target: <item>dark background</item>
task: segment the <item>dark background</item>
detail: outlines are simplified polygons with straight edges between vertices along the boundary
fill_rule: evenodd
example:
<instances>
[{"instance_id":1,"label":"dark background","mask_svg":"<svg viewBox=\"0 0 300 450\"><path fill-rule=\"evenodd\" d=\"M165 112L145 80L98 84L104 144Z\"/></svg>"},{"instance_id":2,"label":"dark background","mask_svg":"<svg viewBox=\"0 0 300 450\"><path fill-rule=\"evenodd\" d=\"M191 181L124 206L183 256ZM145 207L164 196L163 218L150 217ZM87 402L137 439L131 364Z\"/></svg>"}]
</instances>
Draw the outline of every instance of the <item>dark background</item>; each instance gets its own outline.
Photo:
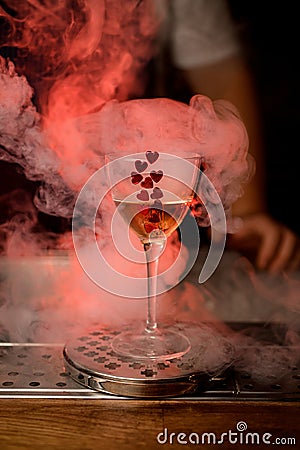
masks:
<instances>
[{"instance_id":1,"label":"dark background","mask_svg":"<svg viewBox=\"0 0 300 450\"><path fill-rule=\"evenodd\" d=\"M298 160L300 121L300 88L299 83L300 77L299 60L299 23L296 11L296 3L291 1L281 2L250 0L229 0L229 4L237 25L247 59L255 80L260 100L266 149L267 174L267 191L270 210L275 217L288 225L300 235L300 228L298 220L299 164Z\"/></svg>"},{"instance_id":2,"label":"dark background","mask_svg":"<svg viewBox=\"0 0 300 450\"><path fill-rule=\"evenodd\" d=\"M296 8L297 2L278 2L251 0L228 0L231 11L234 18L243 47L244 54L254 78L259 97L262 116L265 141L267 168L267 195L270 211L275 217L293 229L300 235L300 226L297 219L298 201L298 186L299 174L298 163L300 120L299 106L300 102L300 89L299 84L300 76L298 64L299 44L299 23ZM16 188L24 188L32 197L38 184L26 180L17 166L0 161L0 195ZM69 225L63 220L39 213L39 217L44 226L59 232ZM15 50L1 49L0 55L15 57ZM4 213L0 210L0 220L5 220Z\"/></svg>"}]
</instances>

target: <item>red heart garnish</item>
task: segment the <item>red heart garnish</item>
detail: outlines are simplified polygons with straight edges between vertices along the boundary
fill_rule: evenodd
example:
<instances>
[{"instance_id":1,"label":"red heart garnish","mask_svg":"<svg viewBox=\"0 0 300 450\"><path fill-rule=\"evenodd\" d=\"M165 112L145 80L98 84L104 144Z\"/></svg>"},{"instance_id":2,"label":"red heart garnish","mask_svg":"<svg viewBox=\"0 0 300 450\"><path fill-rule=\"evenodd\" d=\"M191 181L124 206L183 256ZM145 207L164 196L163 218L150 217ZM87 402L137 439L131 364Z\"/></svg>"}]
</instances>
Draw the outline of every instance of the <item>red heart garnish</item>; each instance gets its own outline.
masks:
<instances>
[{"instance_id":1,"label":"red heart garnish","mask_svg":"<svg viewBox=\"0 0 300 450\"><path fill-rule=\"evenodd\" d=\"M147 191L145 190L141 190L140 193L138 193L136 197L138 197L136 198L142 201L148 201L149 199L149 195Z\"/></svg>"},{"instance_id":2,"label":"red heart garnish","mask_svg":"<svg viewBox=\"0 0 300 450\"><path fill-rule=\"evenodd\" d=\"M148 216L149 212L149 208L145 208L141 210L140 213L145 216Z\"/></svg>"},{"instance_id":3,"label":"red heart garnish","mask_svg":"<svg viewBox=\"0 0 300 450\"><path fill-rule=\"evenodd\" d=\"M150 176L155 183L157 183L161 180L163 176L163 171L161 170L157 170L159 171L152 171L150 172Z\"/></svg>"},{"instance_id":4,"label":"red heart garnish","mask_svg":"<svg viewBox=\"0 0 300 450\"><path fill-rule=\"evenodd\" d=\"M159 200L155 200L153 204L153 207L159 209L163 209L163 205L161 201Z\"/></svg>"},{"instance_id":5,"label":"red heart garnish","mask_svg":"<svg viewBox=\"0 0 300 450\"><path fill-rule=\"evenodd\" d=\"M151 178L150 177L146 177L142 183L141 182L141 187L148 189L152 189L153 187L153 182Z\"/></svg>"},{"instance_id":6,"label":"red heart garnish","mask_svg":"<svg viewBox=\"0 0 300 450\"><path fill-rule=\"evenodd\" d=\"M152 164L159 158L159 153L155 151L156 152L148 151L146 153L146 157L149 163Z\"/></svg>"},{"instance_id":7,"label":"red heart garnish","mask_svg":"<svg viewBox=\"0 0 300 450\"><path fill-rule=\"evenodd\" d=\"M151 233L153 230L157 229L157 226L153 224L149 223L145 223L144 226L144 228L147 233Z\"/></svg>"},{"instance_id":8,"label":"red heart garnish","mask_svg":"<svg viewBox=\"0 0 300 450\"><path fill-rule=\"evenodd\" d=\"M140 173L142 172L148 167L148 163L145 161L137 160L136 162L135 160L135 164L136 170Z\"/></svg>"},{"instance_id":9,"label":"red heart garnish","mask_svg":"<svg viewBox=\"0 0 300 450\"><path fill-rule=\"evenodd\" d=\"M159 199L163 197L163 193L160 188L156 187L153 190L152 194L149 196L153 199Z\"/></svg>"},{"instance_id":10,"label":"red heart garnish","mask_svg":"<svg viewBox=\"0 0 300 450\"><path fill-rule=\"evenodd\" d=\"M143 180L143 176L140 174L136 172L131 172L131 178L132 176L131 182L136 185L137 184L138 184Z\"/></svg>"},{"instance_id":11,"label":"red heart garnish","mask_svg":"<svg viewBox=\"0 0 300 450\"><path fill-rule=\"evenodd\" d=\"M161 219L160 218L161 213L153 208L151 208L149 212L148 221L152 223L159 223Z\"/></svg>"}]
</instances>

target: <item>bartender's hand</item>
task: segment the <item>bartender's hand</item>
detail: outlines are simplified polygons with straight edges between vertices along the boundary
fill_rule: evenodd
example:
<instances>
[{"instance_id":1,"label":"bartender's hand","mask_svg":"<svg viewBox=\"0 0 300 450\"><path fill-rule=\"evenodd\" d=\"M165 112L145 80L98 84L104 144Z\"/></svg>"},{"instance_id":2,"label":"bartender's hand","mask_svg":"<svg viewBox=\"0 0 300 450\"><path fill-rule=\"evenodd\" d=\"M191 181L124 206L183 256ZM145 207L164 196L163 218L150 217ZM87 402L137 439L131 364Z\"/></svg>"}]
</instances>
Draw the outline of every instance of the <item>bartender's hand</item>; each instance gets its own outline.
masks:
<instances>
[{"instance_id":1,"label":"bartender's hand","mask_svg":"<svg viewBox=\"0 0 300 450\"><path fill-rule=\"evenodd\" d=\"M295 270L300 268L300 239L295 233L288 228L277 221L269 215L265 213L254 213L243 217L241 226L236 233L228 235L227 242L229 248L242 252L251 260L258 269L262 270L266 270L272 273L276 273L288 270Z\"/></svg>"}]
</instances>

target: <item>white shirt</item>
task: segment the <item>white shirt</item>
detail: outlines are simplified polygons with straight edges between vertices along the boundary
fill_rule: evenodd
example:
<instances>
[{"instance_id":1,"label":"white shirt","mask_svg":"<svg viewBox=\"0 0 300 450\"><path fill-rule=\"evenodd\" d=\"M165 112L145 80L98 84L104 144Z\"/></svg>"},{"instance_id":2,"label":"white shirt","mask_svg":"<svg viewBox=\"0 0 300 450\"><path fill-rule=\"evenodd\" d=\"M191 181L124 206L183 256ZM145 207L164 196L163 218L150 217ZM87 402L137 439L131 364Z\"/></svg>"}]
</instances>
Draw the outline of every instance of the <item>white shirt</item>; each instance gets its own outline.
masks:
<instances>
[{"instance_id":1,"label":"white shirt","mask_svg":"<svg viewBox=\"0 0 300 450\"><path fill-rule=\"evenodd\" d=\"M157 12L161 23L160 30L160 40L163 47L169 47L174 65L180 69L188 69L217 62L239 52L239 44L236 35L236 29L231 17L226 0L155 0Z\"/></svg>"}]
</instances>

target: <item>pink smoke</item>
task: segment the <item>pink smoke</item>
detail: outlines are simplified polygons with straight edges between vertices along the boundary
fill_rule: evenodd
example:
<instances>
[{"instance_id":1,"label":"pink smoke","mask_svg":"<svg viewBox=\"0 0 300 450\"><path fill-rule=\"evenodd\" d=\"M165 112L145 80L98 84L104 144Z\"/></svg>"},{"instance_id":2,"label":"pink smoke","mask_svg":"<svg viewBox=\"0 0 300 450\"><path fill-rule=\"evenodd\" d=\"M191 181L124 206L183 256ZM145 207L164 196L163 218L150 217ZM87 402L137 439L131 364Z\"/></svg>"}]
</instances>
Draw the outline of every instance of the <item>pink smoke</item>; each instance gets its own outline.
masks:
<instances>
[{"instance_id":1,"label":"pink smoke","mask_svg":"<svg viewBox=\"0 0 300 450\"><path fill-rule=\"evenodd\" d=\"M234 106L222 100L214 102L202 95L193 96L189 105L167 99L141 99L146 81L144 70L156 51L155 36L159 24L152 8L152 0L105 0L59 0L29 1L8 0L6 9L0 7L0 14L7 24L9 31L6 40L1 44L18 48L16 61L0 60L0 158L20 165L28 179L39 182L39 187L34 199L34 207L18 194L12 199L16 214L1 226L0 232L4 237L3 253L9 256L3 264L7 271L11 267L11 275L5 278L1 305L2 319L14 340L64 340L70 330L96 319L105 324L118 325L134 317L138 320L145 316L143 302L128 302L124 308L124 299L117 299L94 286L85 276L72 252L72 240L69 233L55 239L35 232L37 210L56 216L71 218L76 197L85 182L103 163L104 154L112 150L124 153L144 152L149 149L175 153L177 149L201 153L205 162L205 172L216 188L229 218L231 205L243 193L243 185L253 173L253 164L248 155L248 140L245 128ZM215 310L229 312L235 299L236 311L245 306L241 298L232 299L232 286L227 278L218 284L217 292L209 286L200 288L187 284L161 300L161 319L173 319L215 322L216 329L231 336L232 332L222 321L226 314L219 318L206 296L219 302ZM137 275L137 265L127 263L115 253L110 244L109 214L114 210L109 204L103 222L99 221L99 242L106 246L110 260L127 273ZM263 298L271 303L276 296L270 286L252 277ZM52 248L57 249L68 248L68 259L43 259L42 254ZM178 241L165 252L162 268L173 262L177 255ZM38 260L27 258L32 254L40 256L39 262L46 278L36 279L36 271L27 272ZM287 304L298 312L295 290L299 283L295 281L291 288ZM207 218L199 205L199 224L209 225ZM247 354L246 359L254 370L263 352L254 360ZM24 298L24 287L29 284L35 287L29 298ZM286 333L286 340L298 343L297 333ZM249 318L253 311L242 309L244 318ZM238 343L257 343L248 338ZM26 271L15 271L19 263ZM240 291L245 291L245 284L239 284ZM20 312L17 324L15 310ZM276 367L280 358L276 357L274 362Z\"/></svg>"},{"instance_id":2,"label":"pink smoke","mask_svg":"<svg viewBox=\"0 0 300 450\"><path fill-rule=\"evenodd\" d=\"M222 102L212 102L205 96L195 96L189 105L166 99L136 99L142 94L145 82L143 70L155 53L155 34L159 24L152 8L154 2L130 0L121 5L117 0L101 1L75 1L71 10L67 1L25 2L21 6L13 0L9 2L10 10L0 11L12 30L5 44L19 48L16 69L12 62L1 59L0 98L0 158L21 165L27 178L40 182L34 201L36 208L48 214L71 218L77 194L85 182L103 163L104 154L114 149L122 154L155 149L173 153L178 149L188 152L200 152L206 163L206 174L214 183L228 213L232 202L242 194L241 184L247 181L249 174L248 142L246 130L233 105ZM99 223L99 242L108 252L107 257L129 275L141 273L142 268L133 263L127 265L109 243L111 239L108 220L114 209L110 203ZM7 241L6 250L13 249L18 255L18 227L7 227L6 232ZM176 259L178 244L167 247L162 260L162 269ZM56 245L72 248L72 241L65 235ZM32 235L33 224L26 223L28 235ZM203 214L202 225L208 225Z\"/></svg>"}]
</instances>

